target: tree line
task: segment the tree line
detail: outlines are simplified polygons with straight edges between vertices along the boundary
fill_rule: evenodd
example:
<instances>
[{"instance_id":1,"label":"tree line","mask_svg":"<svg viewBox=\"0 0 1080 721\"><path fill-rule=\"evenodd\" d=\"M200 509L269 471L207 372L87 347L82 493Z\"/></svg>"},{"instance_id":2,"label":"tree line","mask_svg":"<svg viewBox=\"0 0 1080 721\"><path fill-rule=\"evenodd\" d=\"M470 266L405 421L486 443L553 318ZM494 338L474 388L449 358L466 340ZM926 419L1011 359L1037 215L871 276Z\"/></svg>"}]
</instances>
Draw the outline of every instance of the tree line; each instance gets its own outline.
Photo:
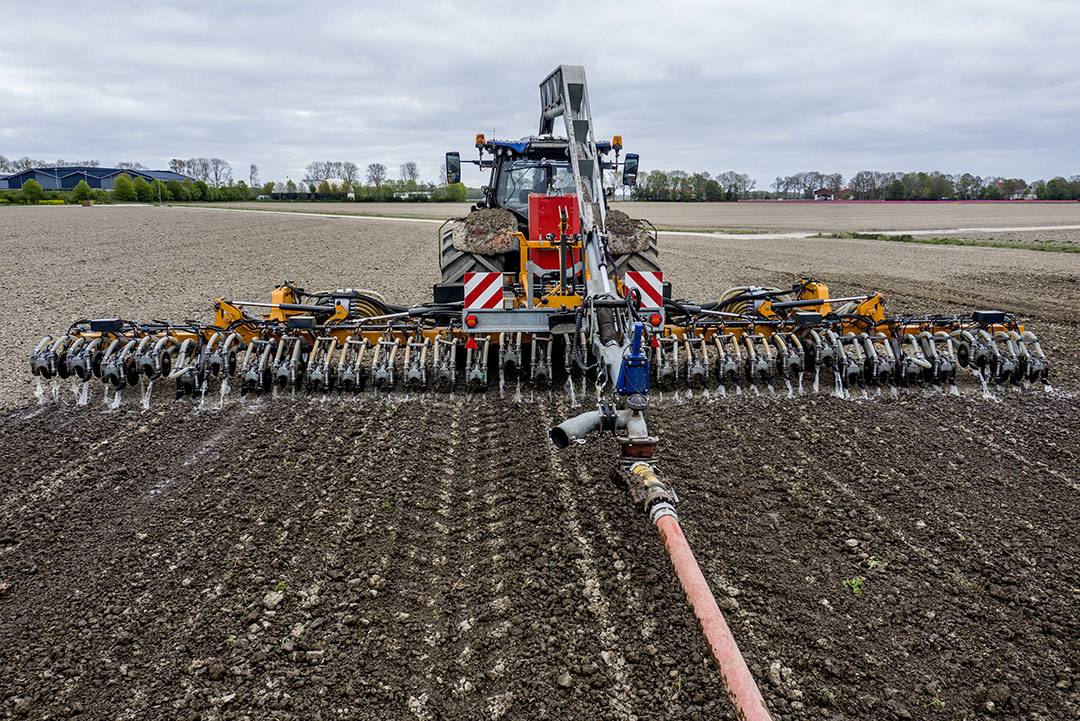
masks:
<instances>
[{"instance_id":1,"label":"tree line","mask_svg":"<svg viewBox=\"0 0 1080 721\"><path fill-rule=\"evenodd\" d=\"M719 173L654 170L642 173L631 193L632 199L651 201L713 201L813 199L818 191L825 191L833 199L872 200L1080 200L1080 175L1025 182L1022 178L984 177L968 173L860 171L846 180L842 174L807 171L776 177L767 190L756 188L757 181L746 174L733 171ZM245 200L263 196L288 199L363 200L429 200L450 201L465 200L466 187L447 186L443 176L435 183L421 183L417 163L410 161L399 164L397 179L390 179L388 167L380 163L371 163L363 169L352 161L312 161L305 166L306 177L300 180L260 182L258 165L250 163L247 181L235 179L232 165L223 158L196 157L185 159L175 158L169 161L169 169L192 179L188 182L171 181L163 185L163 200ZM100 167L98 160L48 162L24 156L13 161L0 154L0 172L12 173L35 167L45 168L68 166ZM120 161L114 167L138 171L148 169L140 162Z\"/></svg>"},{"instance_id":2,"label":"tree line","mask_svg":"<svg viewBox=\"0 0 1080 721\"><path fill-rule=\"evenodd\" d=\"M112 194L88 187L75 194L70 191L43 191L37 183L31 185L28 194L11 191L2 194L7 202L38 202L42 200L152 201L226 201L251 200L265 196L279 199L381 201L432 201L464 202L468 191L463 184L447 185L443 177L438 183L422 183L417 162L407 161L398 166L400 180L389 179L387 167L380 163L368 164L363 175L358 164L347 161L313 161L306 166L306 178L298 180L260 182L258 165L250 163L247 181L235 179L231 163L221 158L194 157L189 159L174 158L169 161L169 170L191 179L183 181L150 182L137 175L133 178L126 174L116 177ZM100 167L100 161L50 162L25 157L13 162L0 154L0 172L18 172L25 169L70 166ZM121 161L115 167L136 171L149 170L141 162Z\"/></svg>"},{"instance_id":3,"label":"tree line","mask_svg":"<svg viewBox=\"0 0 1080 721\"><path fill-rule=\"evenodd\" d=\"M82 167L100 167L100 162L96 160L74 161L68 161L61 159L50 161L35 159L25 156L16 160L11 160L0 154L0 173L14 173L33 168L49 168L77 166Z\"/></svg>"},{"instance_id":4,"label":"tree line","mask_svg":"<svg viewBox=\"0 0 1080 721\"><path fill-rule=\"evenodd\" d=\"M288 200L365 201L393 202L408 201L464 202L468 191L463 184L438 185L411 180L382 180L379 185L352 184L347 181L333 184L327 179L311 184L289 180L285 183L270 181L261 185L251 186L242 180L218 187L203 180L155 180L149 183L143 176L121 173L115 178L112 192L93 188L83 179L71 190L45 190L33 179L26 181L20 190L0 190L0 203L80 202L86 199L105 204L112 201L165 202L203 202L248 201L264 197Z\"/></svg>"},{"instance_id":5,"label":"tree line","mask_svg":"<svg viewBox=\"0 0 1080 721\"><path fill-rule=\"evenodd\" d=\"M969 173L949 174L938 172L897 172L861 171L846 180L842 174L805 171L775 178L768 190L756 189L756 181L747 175L731 171L712 176L707 172L691 174L681 170L667 171L655 170L641 174L631 196L636 200L694 201L781 200L814 199L819 190L832 199L912 201L941 200L1080 200L1080 175L1027 182L1023 179L995 176L983 177Z\"/></svg>"},{"instance_id":6,"label":"tree line","mask_svg":"<svg viewBox=\"0 0 1080 721\"><path fill-rule=\"evenodd\" d=\"M276 184L272 195L292 198L304 194L312 194L319 199L368 201L425 200L452 202L463 202L466 198L467 189L461 184L447 185L442 177L438 183L425 183L421 181L418 164L412 160L399 164L399 179L390 179L388 167L380 163L369 164L364 171L362 183L360 167L349 161L312 161L305 166L306 177L298 182L290 179L284 184Z\"/></svg>"},{"instance_id":7,"label":"tree line","mask_svg":"<svg viewBox=\"0 0 1080 721\"><path fill-rule=\"evenodd\" d=\"M721 173L714 177L708 172L690 174L681 170L666 171L655 170L640 175L632 193L633 200L664 201L735 201L749 198L756 181L747 175L731 171Z\"/></svg>"}]
</instances>

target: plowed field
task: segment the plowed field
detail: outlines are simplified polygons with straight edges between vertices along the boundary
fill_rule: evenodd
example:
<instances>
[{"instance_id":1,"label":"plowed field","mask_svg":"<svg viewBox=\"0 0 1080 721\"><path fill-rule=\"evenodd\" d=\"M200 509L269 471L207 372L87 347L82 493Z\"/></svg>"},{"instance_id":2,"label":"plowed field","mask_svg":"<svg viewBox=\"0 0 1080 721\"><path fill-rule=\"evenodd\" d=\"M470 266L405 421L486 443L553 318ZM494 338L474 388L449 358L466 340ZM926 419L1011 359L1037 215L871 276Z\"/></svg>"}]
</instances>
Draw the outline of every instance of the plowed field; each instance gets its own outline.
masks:
<instances>
[{"instance_id":1,"label":"plowed field","mask_svg":"<svg viewBox=\"0 0 1080 721\"><path fill-rule=\"evenodd\" d=\"M366 395L353 400L207 398L202 408L157 394L145 411L134 396L108 411L98 388L88 407L34 401L24 359L40 334L85 316L202 317L216 294L262 301L283 278L314 288L378 287L393 301L423 300L434 273L434 225L152 208L39 209L0 212L1 269L15 296L2 326L10 341L0 360L5 401L0 431L0 718L327 719L734 718L656 532L610 475L614 448L607 438L557 452L544 441L547 427L577 410L560 394L513 403L491 393L455 401ZM854 240L754 241L669 236L660 255L677 296L707 298L736 283L785 284L809 270L837 292L886 291L890 310L958 310L1000 306L1014 311L1045 340L1056 391L998 392L988 399L968 383L959 398L931 392L864 400L778 393L658 402L650 427L662 433L660 468L679 490L682 525L776 719L1071 719L1080 717L1080 407L1079 257L1017 250L907 245Z\"/></svg>"}]
</instances>

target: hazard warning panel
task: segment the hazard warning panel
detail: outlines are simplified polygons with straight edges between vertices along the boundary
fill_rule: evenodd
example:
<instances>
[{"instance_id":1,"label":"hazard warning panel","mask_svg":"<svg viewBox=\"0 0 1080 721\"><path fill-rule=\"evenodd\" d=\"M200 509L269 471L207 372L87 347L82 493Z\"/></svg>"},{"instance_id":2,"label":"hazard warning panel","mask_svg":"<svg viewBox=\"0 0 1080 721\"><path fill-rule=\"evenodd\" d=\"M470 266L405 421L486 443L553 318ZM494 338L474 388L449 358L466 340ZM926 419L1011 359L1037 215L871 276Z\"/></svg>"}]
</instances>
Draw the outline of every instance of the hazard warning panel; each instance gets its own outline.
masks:
<instances>
[{"instance_id":1,"label":"hazard warning panel","mask_svg":"<svg viewBox=\"0 0 1080 721\"><path fill-rule=\"evenodd\" d=\"M663 288L662 271L627 271L624 280L627 292L635 288L640 294L641 308L661 308L663 304Z\"/></svg>"},{"instance_id":2,"label":"hazard warning panel","mask_svg":"<svg viewBox=\"0 0 1080 721\"><path fill-rule=\"evenodd\" d=\"M502 273L492 272L466 272L464 276L465 304L466 309L475 310L500 308L501 307L503 286Z\"/></svg>"}]
</instances>

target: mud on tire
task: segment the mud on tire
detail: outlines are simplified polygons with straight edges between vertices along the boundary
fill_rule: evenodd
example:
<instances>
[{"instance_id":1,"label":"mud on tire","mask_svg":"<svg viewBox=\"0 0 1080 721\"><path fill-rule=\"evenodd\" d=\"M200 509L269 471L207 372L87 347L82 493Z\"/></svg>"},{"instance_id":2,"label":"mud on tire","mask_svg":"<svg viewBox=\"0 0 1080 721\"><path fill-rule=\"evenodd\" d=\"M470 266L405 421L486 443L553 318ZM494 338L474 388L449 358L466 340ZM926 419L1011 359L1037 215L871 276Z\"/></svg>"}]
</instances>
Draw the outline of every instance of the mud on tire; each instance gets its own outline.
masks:
<instances>
[{"instance_id":1,"label":"mud on tire","mask_svg":"<svg viewBox=\"0 0 1080 721\"><path fill-rule=\"evenodd\" d=\"M439 257L442 283L462 283L465 272L504 272L504 258L500 255L481 255L460 250L453 245L454 228L463 221L457 220L451 220L440 227L439 236Z\"/></svg>"},{"instance_id":2,"label":"mud on tire","mask_svg":"<svg viewBox=\"0 0 1080 721\"><path fill-rule=\"evenodd\" d=\"M650 235L649 246L640 252L614 255L612 256L618 276L622 276L627 271L661 271L658 256L657 236L654 230Z\"/></svg>"}]
</instances>

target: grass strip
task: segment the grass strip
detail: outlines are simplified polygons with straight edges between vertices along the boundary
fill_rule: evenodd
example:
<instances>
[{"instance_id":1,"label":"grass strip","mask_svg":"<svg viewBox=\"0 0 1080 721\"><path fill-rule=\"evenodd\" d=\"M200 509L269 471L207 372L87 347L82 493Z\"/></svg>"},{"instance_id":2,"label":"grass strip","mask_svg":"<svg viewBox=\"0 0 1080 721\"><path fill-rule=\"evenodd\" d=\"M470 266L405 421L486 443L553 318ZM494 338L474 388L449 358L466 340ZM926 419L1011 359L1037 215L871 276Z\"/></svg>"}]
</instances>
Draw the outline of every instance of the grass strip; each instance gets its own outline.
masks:
<instances>
[{"instance_id":1,"label":"grass strip","mask_svg":"<svg viewBox=\"0 0 1080 721\"><path fill-rule=\"evenodd\" d=\"M705 229L681 227L656 227L657 232L666 232L679 233L686 232L731 235L755 235L770 234L776 231L753 229L730 230L718 229Z\"/></svg>"},{"instance_id":2,"label":"grass strip","mask_svg":"<svg viewBox=\"0 0 1080 721\"><path fill-rule=\"evenodd\" d=\"M1070 244L1063 244L1053 241L1044 241L1037 239L1031 242L1021 241L1003 241L923 236L914 236L906 234L872 233L846 232L842 233L819 233L813 237L818 238L861 239L922 244L1002 248L1022 249L1048 252L1071 253L1080 253L1080 245Z\"/></svg>"}]
</instances>

